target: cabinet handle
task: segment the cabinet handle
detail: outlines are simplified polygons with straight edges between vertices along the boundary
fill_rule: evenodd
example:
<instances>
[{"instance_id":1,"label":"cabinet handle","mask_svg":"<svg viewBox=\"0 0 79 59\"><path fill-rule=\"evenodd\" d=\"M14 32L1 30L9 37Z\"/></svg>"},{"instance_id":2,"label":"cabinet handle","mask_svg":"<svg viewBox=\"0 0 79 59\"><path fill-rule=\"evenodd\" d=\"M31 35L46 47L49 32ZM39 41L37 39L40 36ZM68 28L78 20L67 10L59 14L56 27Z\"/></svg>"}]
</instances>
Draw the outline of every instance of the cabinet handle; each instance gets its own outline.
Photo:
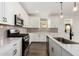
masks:
<instances>
[{"instance_id":1,"label":"cabinet handle","mask_svg":"<svg viewBox=\"0 0 79 59\"><path fill-rule=\"evenodd\" d=\"M52 46L52 50L54 53L54 48Z\"/></svg>"},{"instance_id":2,"label":"cabinet handle","mask_svg":"<svg viewBox=\"0 0 79 59\"><path fill-rule=\"evenodd\" d=\"M7 22L7 18L3 17L2 20L3 18L3 22Z\"/></svg>"},{"instance_id":3,"label":"cabinet handle","mask_svg":"<svg viewBox=\"0 0 79 59\"><path fill-rule=\"evenodd\" d=\"M12 45L14 46L18 45L16 44Z\"/></svg>"},{"instance_id":4,"label":"cabinet handle","mask_svg":"<svg viewBox=\"0 0 79 59\"><path fill-rule=\"evenodd\" d=\"M13 52L13 56L16 55L17 51L17 50L16 48Z\"/></svg>"},{"instance_id":5,"label":"cabinet handle","mask_svg":"<svg viewBox=\"0 0 79 59\"><path fill-rule=\"evenodd\" d=\"M5 18L6 17L2 17L3 21Z\"/></svg>"},{"instance_id":6,"label":"cabinet handle","mask_svg":"<svg viewBox=\"0 0 79 59\"><path fill-rule=\"evenodd\" d=\"M7 18L5 18L5 22L7 22Z\"/></svg>"}]
</instances>

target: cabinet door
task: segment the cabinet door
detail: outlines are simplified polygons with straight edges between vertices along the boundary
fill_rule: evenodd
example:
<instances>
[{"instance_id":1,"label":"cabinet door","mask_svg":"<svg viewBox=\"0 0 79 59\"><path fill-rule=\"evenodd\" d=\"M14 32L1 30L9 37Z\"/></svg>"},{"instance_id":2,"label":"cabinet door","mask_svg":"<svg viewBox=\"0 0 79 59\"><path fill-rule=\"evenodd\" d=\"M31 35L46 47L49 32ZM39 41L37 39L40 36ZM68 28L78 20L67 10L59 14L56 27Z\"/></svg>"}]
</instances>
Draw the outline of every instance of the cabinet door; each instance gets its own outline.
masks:
<instances>
[{"instance_id":1,"label":"cabinet door","mask_svg":"<svg viewBox=\"0 0 79 59\"><path fill-rule=\"evenodd\" d=\"M9 44L5 46L0 48L0 56L12 56L13 54L13 48L11 44Z\"/></svg>"},{"instance_id":2,"label":"cabinet door","mask_svg":"<svg viewBox=\"0 0 79 59\"><path fill-rule=\"evenodd\" d=\"M5 12L4 10L5 14L5 18L7 19L7 24L14 25L14 17L16 9L15 8L16 5L15 2L5 2Z\"/></svg>"},{"instance_id":3,"label":"cabinet door","mask_svg":"<svg viewBox=\"0 0 79 59\"><path fill-rule=\"evenodd\" d=\"M54 54L53 50L51 49L53 48L52 45L53 44L51 39L49 37L49 56L53 56Z\"/></svg>"},{"instance_id":4,"label":"cabinet door","mask_svg":"<svg viewBox=\"0 0 79 59\"><path fill-rule=\"evenodd\" d=\"M50 23L50 28L57 28L59 25L59 20L60 22L59 17L51 17L50 20L51 18Z\"/></svg>"},{"instance_id":5,"label":"cabinet door","mask_svg":"<svg viewBox=\"0 0 79 59\"><path fill-rule=\"evenodd\" d=\"M28 23L29 20L29 16L27 14L27 18L25 14L24 21L24 27L28 27L29 21Z\"/></svg>"},{"instance_id":6,"label":"cabinet door","mask_svg":"<svg viewBox=\"0 0 79 59\"><path fill-rule=\"evenodd\" d=\"M34 41L34 34L33 33L29 33L30 39L30 43Z\"/></svg>"},{"instance_id":7,"label":"cabinet door","mask_svg":"<svg viewBox=\"0 0 79 59\"><path fill-rule=\"evenodd\" d=\"M39 34L37 33L29 33L30 37L30 42L39 42L40 41Z\"/></svg>"},{"instance_id":8,"label":"cabinet door","mask_svg":"<svg viewBox=\"0 0 79 59\"><path fill-rule=\"evenodd\" d=\"M21 39L19 40L13 44L13 49L14 47L13 53L14 51L14 54L16 49L16 54L13 56L21 56L22 54L22 40Z\"/></svg>"},{"instance_id":9,"label":"cabinet door","mask_svg":"<svg viewBox=\"0 0 79 59\"><path fill-rule=\"evenodd\" d=\"M53 42L52 41L53 44L52 49L54 53L54 56L61 56L61 47L57 44Z\"/></svg>"},{"instance_id":10,"label":"cabinet door","mask_svg":"<svg viewBox=\"0 0 79 59\"><path fill-rule=\"evenodd\" d=\"M62 56L74 56L68 52L64 49L62 47Z\"/></svg>"},{"instance_id":11,"label":"cabinet door","mask_svg":"<svg viewBox=\"0 0 79 59\"><path fill-rule=\"evenodd\" d=\"M32 16L34 17L30 17L29 22L29 23L28 27L33 28L39 28L40 24L40 18L38 17Z\"/></svg>"},{"instance_id":12,"label":"cabinet door","mask_svg":"<svg viewBox=\"0 0 79 59\"><path fill-rule=\"evenodd\" d=\"M5 20L4 14L5 15L4 9L5 9L4 5L5 3L4 2L0 2L0 23L3 24L5 23L4 19Z\"/></svg>"},{"instance_id":13,"label":"cabinet door","mask_svg":"<svg viewBox=\"0 0 79 59\"><path fill-rule=\"evenodd\" d=\"M40 42L40 33L39 32L35 33L35 34L34 38L35 36L35 41L38 42Z\"/></svg>"},{"instance_id":14,"label":"cabinet door","mask_svg":"<svg viewBox=\"0 0 79 59\"><path fill-rule=\"evenodd\" d=\"M2 2L0 2L0 24L2 21L2 10L3 6L2 8Z\"/></svg>"},{"instance_id":15,"label":"cabinet door","mask_svg":"<svg viewBox=\"0 0 79 59\"><path fill-rule=\"evenodd\" d=\"M16 7L13 5L16 5L12 2L0 2L0 9L1 7L0 12L0 23L3 24L9 24L13 25L14 23L14 12L15 14L14 10L15 11L14 7Z\"/></svg>"},{"instance_id":16,"label":"cabinet door","mask_svg":"<svg viewBox=\"0 0 79 59\"><path fill-rule=\"evenodd\" d=\"M30 44L32 42L36 42L37 40L38 35L35 34L37 33L29 33L30 39Z\"/></svg>"},{"instance_id":17,"label":"cabinet door","mask_svg":"<svg viewBox=\"0 0 79 59\"><path fill-rule=\"evenodd\" d=\"M23 8L20 3L16 2L15 1L15 5L14 8L15 6L15 11L14 11L18 17L22 19L24 24L23 23L23 27L28 27L29 21L28 23L29 19L29 16L28 15Z\"/></svg>"},{"instance_id":18,"label":"cabinet door","mask_svg":"<svg viewBox=\"0 0 79 59\"><path fill-rule=\"evenodd\" d=\"M33 42L46 42L46 36L44 32L38 32L36 33L30 33L30 41Z\"/></svg>"},{"instance_id":19,"label":"cabinet door","mask_svg":"<svg viewBox=\"0 0 79 59\"><path fill-rule=\"evenodd\" d=\"M40 42L46 42L46 32L39 32L40 38Z\"/></svg>"},{"instance_id":20,"label":"cabinet door","mask_svg":"<svg viewBox=\"0 0 79 59\"><path fill-rule=\"evenodd\" d=\"M61 47L55 42L51 39L49 39L50 43L49 41L50 45L49 44L50 48L49 47L50 51L50 55L55 56L61 56Z\"/></svg>"}]
</instances>

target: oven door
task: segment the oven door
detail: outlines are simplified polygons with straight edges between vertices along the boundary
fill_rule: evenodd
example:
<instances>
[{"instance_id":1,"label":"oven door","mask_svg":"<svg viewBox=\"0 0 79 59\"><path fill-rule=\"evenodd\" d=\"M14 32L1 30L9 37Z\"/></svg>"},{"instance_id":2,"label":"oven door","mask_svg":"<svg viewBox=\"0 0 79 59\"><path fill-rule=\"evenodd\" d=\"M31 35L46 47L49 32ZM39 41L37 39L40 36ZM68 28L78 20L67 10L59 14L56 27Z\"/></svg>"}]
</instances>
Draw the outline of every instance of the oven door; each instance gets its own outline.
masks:
<instances>
[{"instance_id":1,"label":"oven door","mask_svg":"<svg viewBox=\"0 0 79 59\"><path fill-rule=\"evenodd\" d=\"M25 44L25 48L26 46L25 51L25 55L26 57L29 51L29 39L26 39Z\"/></svg>"},{"instance_id":2,"label":"oven door","mask_svg":"<svg viewBox=\"0 0 79 59\"><path fill-rule=\"evenodd\" d=\"M28 54L29 48L29 39L23 39L22 42L22 55L25 56Z\"/></svg>"}]
</instances>

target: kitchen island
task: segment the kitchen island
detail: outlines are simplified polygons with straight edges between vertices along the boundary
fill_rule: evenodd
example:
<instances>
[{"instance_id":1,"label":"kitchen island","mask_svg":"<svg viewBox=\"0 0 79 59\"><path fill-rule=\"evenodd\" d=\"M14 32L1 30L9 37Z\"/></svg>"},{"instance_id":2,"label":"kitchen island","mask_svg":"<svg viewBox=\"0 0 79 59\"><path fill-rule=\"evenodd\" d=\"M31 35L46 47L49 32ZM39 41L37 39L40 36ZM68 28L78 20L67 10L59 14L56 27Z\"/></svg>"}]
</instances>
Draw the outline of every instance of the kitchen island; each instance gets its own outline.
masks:
<instances>
[{"instance_id":1,"label":"kitchen island","mask_svg":"<svg viewBox=\"0 0 79 59\"><path fill-rule=\"evenodd\" d=\"M53 36L48 34L47 36L48 46L49 50L48 48L49 52L49 56L79 56L79 51L78 53L79 49L79 44L64 44L58 41L54 38L53 37Z\"/></svg>"}]
</instances>

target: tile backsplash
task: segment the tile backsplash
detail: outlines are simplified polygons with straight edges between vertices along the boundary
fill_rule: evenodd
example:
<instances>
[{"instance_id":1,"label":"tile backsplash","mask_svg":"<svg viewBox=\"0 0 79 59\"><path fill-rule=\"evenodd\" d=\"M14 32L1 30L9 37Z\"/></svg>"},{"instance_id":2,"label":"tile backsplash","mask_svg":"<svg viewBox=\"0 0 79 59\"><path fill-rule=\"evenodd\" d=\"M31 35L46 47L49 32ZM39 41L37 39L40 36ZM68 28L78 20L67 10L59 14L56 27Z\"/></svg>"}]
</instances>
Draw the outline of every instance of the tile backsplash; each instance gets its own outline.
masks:
<instances>
[{"instance_id":1,"label":"tile backsplash","mask_svg":"<svg viewBox=\"0 0 79 59\"><path fill-rule=\"evenodd\" d=\"M17 29L21 32L19 33L25 33L26 34L27 33L27 29L25 28L18 27L10 26L0 25L0 40L3 39L7 39L7 30L10 29Z\"/></svg>"},{"instance_id":2,"label":"tile backsplash","mask_svg":"<svg viewBox=\"0 0 79 59\"><path fill-rule=\"evenodd\" d=\"M35 33L33 32L49 32L54 33L58 33L58 28L44 28L46 29L38 28L27 28L27 32L31 33L31 32Z\"/></svg>"}]
</instances>

